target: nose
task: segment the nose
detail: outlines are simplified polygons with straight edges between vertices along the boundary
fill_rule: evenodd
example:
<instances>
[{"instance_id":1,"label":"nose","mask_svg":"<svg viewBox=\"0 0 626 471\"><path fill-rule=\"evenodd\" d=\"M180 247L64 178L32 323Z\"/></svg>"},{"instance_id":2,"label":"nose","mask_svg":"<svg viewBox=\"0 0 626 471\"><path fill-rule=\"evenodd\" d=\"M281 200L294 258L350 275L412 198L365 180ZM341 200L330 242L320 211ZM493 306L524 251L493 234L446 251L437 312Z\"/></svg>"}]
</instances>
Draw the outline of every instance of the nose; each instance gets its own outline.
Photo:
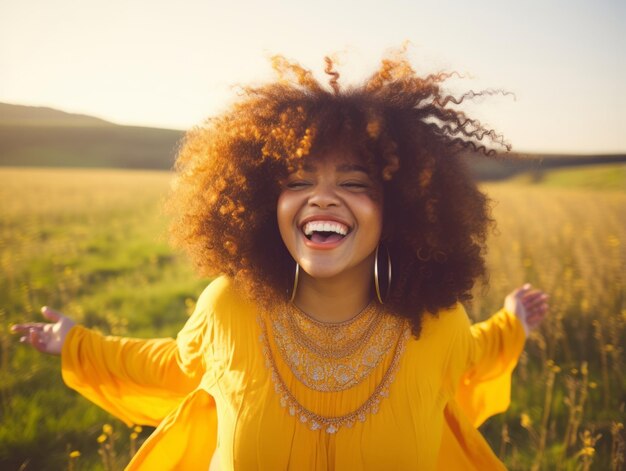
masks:
<instances>
[{"instance_id":1,"label":"nose","mask_svg":"<svg viewBox=\"0 0 626 471\"><path fill-rule=\"evenodd\" d=\"M323 208L331 207L340 205L340 200L338 196L334 190L333 186L328 184L317 184L313 189L308 201L309 205L318 207Z\"/></svg>"}]
</instances>

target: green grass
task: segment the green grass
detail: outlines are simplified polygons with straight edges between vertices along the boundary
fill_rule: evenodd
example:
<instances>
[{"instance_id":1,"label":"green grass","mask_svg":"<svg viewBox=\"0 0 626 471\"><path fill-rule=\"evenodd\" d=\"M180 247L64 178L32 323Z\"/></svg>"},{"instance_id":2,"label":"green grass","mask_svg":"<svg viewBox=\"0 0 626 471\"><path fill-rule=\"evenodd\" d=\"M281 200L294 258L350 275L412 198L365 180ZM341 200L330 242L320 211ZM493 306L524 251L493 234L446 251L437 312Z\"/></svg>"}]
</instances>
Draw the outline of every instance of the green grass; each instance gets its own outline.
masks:
<instances>
[{"instance_id":1,"label":"green grass","mask_svg":"<svg viewBox=\"0 0 626 471\"><path fill-rule=\"evenodd\" d=\"M40 319L39 307L47 303L83 323L107 333L144 337L174 336L186 319L190 305L208 281L195 277L187 260L168 248L166 232L167 221L160 209L171 175L166 172L0 168L0 373L0 469L67 469L69 451L80 450L79 469L103 469L96 441L105 423L113 424L116 436L116 453L120 466L128 461L130 429L64 386L59 373L59 358L43 356L19 344L7 331L11 323ZM580 430L589 429L604 435L597 443L593 469L610 469L611 422L621 420L626 387L623 371L626 336L622 257L626 242L623 209L626 204L626 192L616 184L624 175L624 167L616 166L584 171L549 172L539 184L524 180L483 186L498 204L493 210L500 232L489 241L490 290L477 289L469 311L477 320L498 309L506 292L527 280L548 290L552 296L552 318L528 340L527 351L515 373L511 406L507 412L488 421L481 430L511 470L528 470L536 460L538 446L519 420L526 413L539 430L546 393L547 359L556 363L560 370L555 376L542 469L576 469L579 463L580 439L566 451L562 445L568 410L563 401L569 380L581 380L581 361L589 362L589 399L585 405ZM502 431L507 428L511 443L502 443ZM598 337L593 322L598 320L602 341ZM140 438L145 439L151 430L143 430Z\"/></svg>"},{"instance_id":2,"label":"green grass","mask_svg":"<svg viewBox=\"0 0 626 471\"><path fill-rule=\"evenodd\" d=\"M626 191L626 164L610 164L606 165L592 165L580 167L571 167L533 173L529 173L518 176L513 181L517 183L540 185L544 187L559 188Z\"/></svg>"},{"instance_id":3,"label":"green grass","mask_svg":"<svg viewBox=\"0 0 626 471\"><path fill-rule=\"evenodd\" d=\"M168 187L170 174L166 172L145 172L3 169L0 173L0 196L5 203L0 210L0 262L2 266L2 282L0 292L0 389L0 469L17 469L25 463L28 470L66 469L68 450L80 450L83 469L102 468L96 441L104 423L113 423L120 437L118 445L120 455L128 452L128 432L124 425L65 387L60 377L59 358L43 356L18 344L7 332L9 324L29 320L40 320L39 307L47 304L65 312L78 321L107 333L137 336L174 336L186 320L189 300L196 298L208 281L196 278L186 260L172 253L167 243L166 226L160 202Z\"/></svg>"}]
</instances>

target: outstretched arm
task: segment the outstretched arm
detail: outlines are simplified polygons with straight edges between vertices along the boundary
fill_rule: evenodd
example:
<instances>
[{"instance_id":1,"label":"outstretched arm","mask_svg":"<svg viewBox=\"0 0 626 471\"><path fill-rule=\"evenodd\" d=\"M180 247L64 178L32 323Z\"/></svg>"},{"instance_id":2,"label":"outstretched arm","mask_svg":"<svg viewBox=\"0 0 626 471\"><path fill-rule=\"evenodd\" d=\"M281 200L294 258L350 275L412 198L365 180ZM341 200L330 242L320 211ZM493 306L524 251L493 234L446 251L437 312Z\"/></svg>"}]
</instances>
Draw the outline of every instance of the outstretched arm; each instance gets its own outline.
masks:
<instances>
[{"instance_id":1,"label":"outstretched arm","mask_svg":"<svg viewBox=\"0 0 626 471\"><path fill-rule=\"evenodd\" d=\"M526 284L514 290L506 296L502 309L484 321L474 324L470 327L471 337L468 360L467 374L476 379L484 379L497 375L510 360L516 361L526 338L531 331L539 326L548 312L548 295L542 291L534 288L530 284ZM522 328L518 328L518 321Z\"/></svg>"},{"instance_id":2,"label":"outstretched arm","mask_svg":"<svg viewBox=\"0 0 626 471\"><path fill-rule=\"evenodd\" d=\"M205 368L202 339L207 328L206 311L199 302L196 310L179 336L178 341L171 338L163 339L137 339L106 336L76 324L66 316L47 307L42 308L42 314L50 323L23 323L12 327L13 332L21 335L21 341L44 353L62 355L62 375L66 384L114 415L129 424L135 423L156 425L190 392L198 386Z\"/></svg>"},{"instance_id":3,"label":"outstretched arm","mask_svg":"<svg viewBox=\"0 0 626 471\"><path fill-rule=\"evenodd\" d=\"M507 409L510 401L510 392L511 374L523 349L526 337L532 329L538 327L548 313L548 297L543 291L533 288L529 283L511 292L506 298L502 309L485 321L474 324L469 329L469 334L462 335L461 353L466 356L465 368L456 393L457 401L472 423L477 426L490 416Z\"/></svg>"},{"instance_id":4,"label":"outstretched arm","mask_svg":"<svg viewBox=\"0 0 626 471\"><path fill-rule=\"evenodd\" d=\"M34 348L43 353L57 355L61 354L62 348L68 333L75 324L75 322L61 313L44 306L41 310L42 315L51 323L36 322L13 325L10 330L16 334L21 334L20 341L29 344Z\"/></svg>"},{"instance_id":5,"label":"outstretched arm","mask_svg":"<svg viewBox=\"0 0 626 471\"><path fill-rule=\"evenodd\" d=\"M548 303L549 297L546 293L538 289L534 288L528 283L519 288L514 290L505 298L504 309L514 314L519 319L523 326L527 335L541 324L548 312L549 307Z\"/></svg>"}]
</instances>

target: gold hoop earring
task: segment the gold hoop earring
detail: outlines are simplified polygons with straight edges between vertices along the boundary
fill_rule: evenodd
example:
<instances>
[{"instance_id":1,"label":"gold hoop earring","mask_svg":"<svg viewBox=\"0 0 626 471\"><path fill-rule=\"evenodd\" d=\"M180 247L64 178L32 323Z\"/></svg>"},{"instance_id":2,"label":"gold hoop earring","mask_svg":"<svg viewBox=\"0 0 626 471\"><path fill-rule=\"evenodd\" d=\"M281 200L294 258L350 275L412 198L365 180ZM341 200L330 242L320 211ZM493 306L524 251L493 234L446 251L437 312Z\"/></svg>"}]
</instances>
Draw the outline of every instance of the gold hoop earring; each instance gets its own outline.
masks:
<instances>
[{"instance_id":1,"label":"gold hoop earring","mask_svg":"<svg viewBox=\"0 0 626 471\"><path fill-rule=\"evenodd\" d=\"M290 302L293 302L295 298L297 288L299 279L299 268L300 268L298 263L296 263L295 275L294 280L291 297L290 298Z\"/></svg>"},{"instance_id":2,"label":"gold hoop earring","mask_svg":"<svg viewBox=\"0 0 626 471\"><path fill-rule=\"evenodd\" d=\"M377 298L380 304L384 304L382 297L379 280L378 259L380 243L377 247L375 255L374 278L375 287ZM387 275L387 285L386 294L385 298L388 298L390 292L392 277L392 268L390 254L388 248L386 248L387 254Z\"/></svg>"}]
</instances>

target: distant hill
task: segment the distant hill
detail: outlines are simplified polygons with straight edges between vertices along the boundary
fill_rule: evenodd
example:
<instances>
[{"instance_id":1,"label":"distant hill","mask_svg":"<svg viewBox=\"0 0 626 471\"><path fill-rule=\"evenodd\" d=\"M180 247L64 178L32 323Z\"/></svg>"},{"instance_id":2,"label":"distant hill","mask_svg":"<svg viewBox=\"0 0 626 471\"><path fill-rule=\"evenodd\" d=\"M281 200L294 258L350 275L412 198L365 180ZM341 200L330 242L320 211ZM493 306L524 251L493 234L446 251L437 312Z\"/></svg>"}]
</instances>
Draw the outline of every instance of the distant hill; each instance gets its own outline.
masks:
<instances>
[{"instance_id":1,"label":"distant hill","mask_svg":"<svg viewBox=\"0 0 626 471\"><path fill-rule=\"evenodd\" d=\"M90 116L68 113L50 108L25 106L0 103L0 166L96 167L105 168L171 169L183 131L132 126L123 126ZM468 154L467 158L474 175L481 180L498 180L505 179L524 173L529 173L539 180L543 171L559 167L565 167L626 162L626 155L567 155L513 154L496 160Z\"/></svg>"},{"instance_id":2,"label":"distant hill","mask_svg":"<svg viewBox=\"0 0 626 471\"><path fill-rule=\"evenodd\" d=\"M15 105L0 103L0 166L98 167L113 168L158 169L171 169L173 164L178 144L184 134L182 131L144 127L118 125L95 117L68 113L50 108Z\"/></svg>"},{"instance_id":3,"label":"distant hill","mask_svg":"<svg viewBox=\"0 0 626 471\"><path fill-rule=\"evenodd\" d=\"M92 116L70 113L46 107L28 106L0 103L0 125L10 125L14 126L18 125L33 126L51 125L56 126L62 125L67 126L116 126L112 123Z\"/></svg>"},{"instance_id":4,"label":"distant hill","mask_svg":"<svg viewBox=\"0 0 626 471\"><path fill-rule=\"evenodd\" d=\"M576 155L558 154L544 154L514 153L501 156L494 159L485 157L480 154L466 154L465 156L473 173L479 180L488 181L504 180L522 174L529 174L532 179L541 180L544 173L553 170L565 168L618 164L626 164L626 154L580 154Z\"/></svg>"}]
</instances>

